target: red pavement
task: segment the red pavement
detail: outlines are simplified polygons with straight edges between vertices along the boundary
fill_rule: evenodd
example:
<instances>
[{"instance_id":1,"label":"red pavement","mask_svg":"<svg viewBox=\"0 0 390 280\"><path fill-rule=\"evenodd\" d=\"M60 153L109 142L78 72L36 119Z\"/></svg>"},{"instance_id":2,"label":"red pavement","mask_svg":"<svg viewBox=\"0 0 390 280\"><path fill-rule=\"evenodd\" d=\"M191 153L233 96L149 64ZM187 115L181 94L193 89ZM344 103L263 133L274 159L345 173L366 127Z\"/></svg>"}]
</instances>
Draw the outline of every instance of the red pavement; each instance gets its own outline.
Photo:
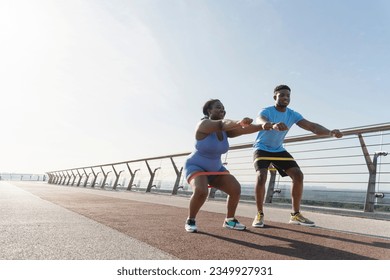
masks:
<instances>
[{"instance_id":1,"label":"red pavement","mask_svg":"<svg viewBox=\"0 0 390 280\"><path fill-rule=\"evenodd\" d=\"M264 228L256 229L250 227L244 232L235 231L222 228L223 214L201 211L196 219L200 232L196 233L185 233L184 224L187 214L187 209L173 206L168 206L125 199L102 196L94 193L85 193L69 192L69 188L58 189L38 188L21 185L20 187L41 198L89 218L164 251L183 260L195 259L200 260L216 259L237 260L288 260L292 259L315 260L373 260L377 259L390 260L390 240L345 233L318 228L309 228L281 223L269 222ZM251 224L252 218L238 217L241 222L247 225ZM99 234L98 232L90 233L85 234Z\"/></svg>"}]
</instances>

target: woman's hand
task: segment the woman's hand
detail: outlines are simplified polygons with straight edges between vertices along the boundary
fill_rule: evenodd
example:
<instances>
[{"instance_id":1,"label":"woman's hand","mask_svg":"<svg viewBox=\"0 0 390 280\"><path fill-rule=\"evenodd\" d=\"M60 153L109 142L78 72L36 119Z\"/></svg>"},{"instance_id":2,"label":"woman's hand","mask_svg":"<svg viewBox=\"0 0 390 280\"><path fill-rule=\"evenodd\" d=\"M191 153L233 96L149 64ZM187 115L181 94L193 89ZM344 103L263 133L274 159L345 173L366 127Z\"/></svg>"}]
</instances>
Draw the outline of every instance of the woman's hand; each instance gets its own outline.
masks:
<instances>
[{"instance_id":1,"label":"woman's hand","mask_svg":"<svg viewBox=\"0 0 390 280\"><path fill-rule=\"evenodd\" d=\"M246 117L244 118L240 121L241 128L242 127L246 127L250 125L253 121L253 119Z\"/></svg>"}]
</instances>

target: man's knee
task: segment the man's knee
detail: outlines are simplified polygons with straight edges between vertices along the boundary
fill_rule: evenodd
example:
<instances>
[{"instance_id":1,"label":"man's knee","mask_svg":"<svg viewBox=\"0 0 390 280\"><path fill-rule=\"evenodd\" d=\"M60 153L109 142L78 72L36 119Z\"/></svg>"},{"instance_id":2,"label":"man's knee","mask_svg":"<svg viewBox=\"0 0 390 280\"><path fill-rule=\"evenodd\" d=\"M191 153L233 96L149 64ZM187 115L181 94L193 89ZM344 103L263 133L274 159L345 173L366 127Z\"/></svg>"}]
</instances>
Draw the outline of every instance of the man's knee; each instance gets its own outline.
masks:
<instances>
[{"instance_id":1,"label":"man's knee","mask_svg":"<svg viewBox=\"0 0 390 280\"><path fill-rule=\"evenodd\" d=\"M304 176L300 168L296 167L295 167L287 170L288 173L287 174L291 177L293 181L299 182L303 182Z\"/></svg>"},{"instance_id":2,"label":"man's knee","mask_svg":"<svg viewBox=\"0 0 390 280\"><path fill-rule=\"evenodd\" d=\"M268 169L261 169L257 171L257 182L261 184L264 184L266 182L267 178Z\"/></svg>"}]
</instances>

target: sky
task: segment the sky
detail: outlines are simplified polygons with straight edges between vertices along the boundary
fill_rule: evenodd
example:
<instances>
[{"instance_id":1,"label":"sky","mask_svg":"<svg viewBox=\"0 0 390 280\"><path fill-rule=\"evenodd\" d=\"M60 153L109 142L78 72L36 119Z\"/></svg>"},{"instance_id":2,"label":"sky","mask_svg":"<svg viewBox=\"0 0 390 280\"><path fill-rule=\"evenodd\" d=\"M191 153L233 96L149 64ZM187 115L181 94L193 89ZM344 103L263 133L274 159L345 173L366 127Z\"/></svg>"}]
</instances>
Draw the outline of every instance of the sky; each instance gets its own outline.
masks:
<instances>
[{"instance_id":1,"label":"sky","mask_svg":"<svg viewBox=\"0 0 390 280\"><path fill-rule=\"evenodd\" d=\"M228 119L255 118L261 108L273 105L273 88L279 84L288 84L292 90L290 107L299 112L308 120L319 123L330 129L341 129L389 122L387 83L390 72L390 2L386 0L298 0L292 1L270 0L91 0L0 0L0 172L15 172L36 173L188 152L193 149L195 126L202 116L202 105L210 98L220 98L226 109ZM230 144L251 143L257 135L253 134L231 139ZM299 128L293 128L289 136L309 133Z\"/></svg>"}]
</instances>

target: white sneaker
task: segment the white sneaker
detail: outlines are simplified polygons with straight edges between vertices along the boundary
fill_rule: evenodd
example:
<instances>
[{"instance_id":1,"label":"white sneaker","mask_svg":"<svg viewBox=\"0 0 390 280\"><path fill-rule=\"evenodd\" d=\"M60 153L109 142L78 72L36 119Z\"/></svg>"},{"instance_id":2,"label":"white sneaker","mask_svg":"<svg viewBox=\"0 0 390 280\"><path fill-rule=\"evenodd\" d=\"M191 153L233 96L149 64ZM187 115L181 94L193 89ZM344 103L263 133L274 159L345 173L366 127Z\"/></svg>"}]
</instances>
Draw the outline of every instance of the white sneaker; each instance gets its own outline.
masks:
<instances>
[{"instance_id":1,"label":"white sneaker","mask_svg":"<svg viewBox=\"0 0 390 280\"><path fill-rule=\"evenodd\" d=\"M224 220L223 227L230 229L239 230L245 230L246 228L246 226L240 223L239 222L237 219L233 218L228 218Z\"/></svg>"},{"instance_id":2,"label":"white sneaker","mask_svg":"<svg viewBox=\"0 0 390 280\"><path fill-rule=\"evenodd\" d=\"M252 226L256 228L260 228L264 227L264 214L260 212L258 212L252 224Z\"/></svg>"},{"instance_id":3,"label":"white sneaker","mask_svg":"<svg viewBox=\"0 0 390 280\"><path fill-rule=\"evenodd\" d=\"M197 232L197 228L196 224L195 219L187 219L185 225L185 230L188 232Z\"/></svg>"},{"instance_id":4,"label":"white sneaker","mask_svg":"<svg viewBox=\"0 0 390 280\"><path fill-rule=\"evenodd\" d=\"M315 223L312 221L306 218L300 213L299 212L294 215L295 214L291 213L290 221L289 222L290 224L294 224L308 226L315 226Z\"/></svg>"}]
</instances>

